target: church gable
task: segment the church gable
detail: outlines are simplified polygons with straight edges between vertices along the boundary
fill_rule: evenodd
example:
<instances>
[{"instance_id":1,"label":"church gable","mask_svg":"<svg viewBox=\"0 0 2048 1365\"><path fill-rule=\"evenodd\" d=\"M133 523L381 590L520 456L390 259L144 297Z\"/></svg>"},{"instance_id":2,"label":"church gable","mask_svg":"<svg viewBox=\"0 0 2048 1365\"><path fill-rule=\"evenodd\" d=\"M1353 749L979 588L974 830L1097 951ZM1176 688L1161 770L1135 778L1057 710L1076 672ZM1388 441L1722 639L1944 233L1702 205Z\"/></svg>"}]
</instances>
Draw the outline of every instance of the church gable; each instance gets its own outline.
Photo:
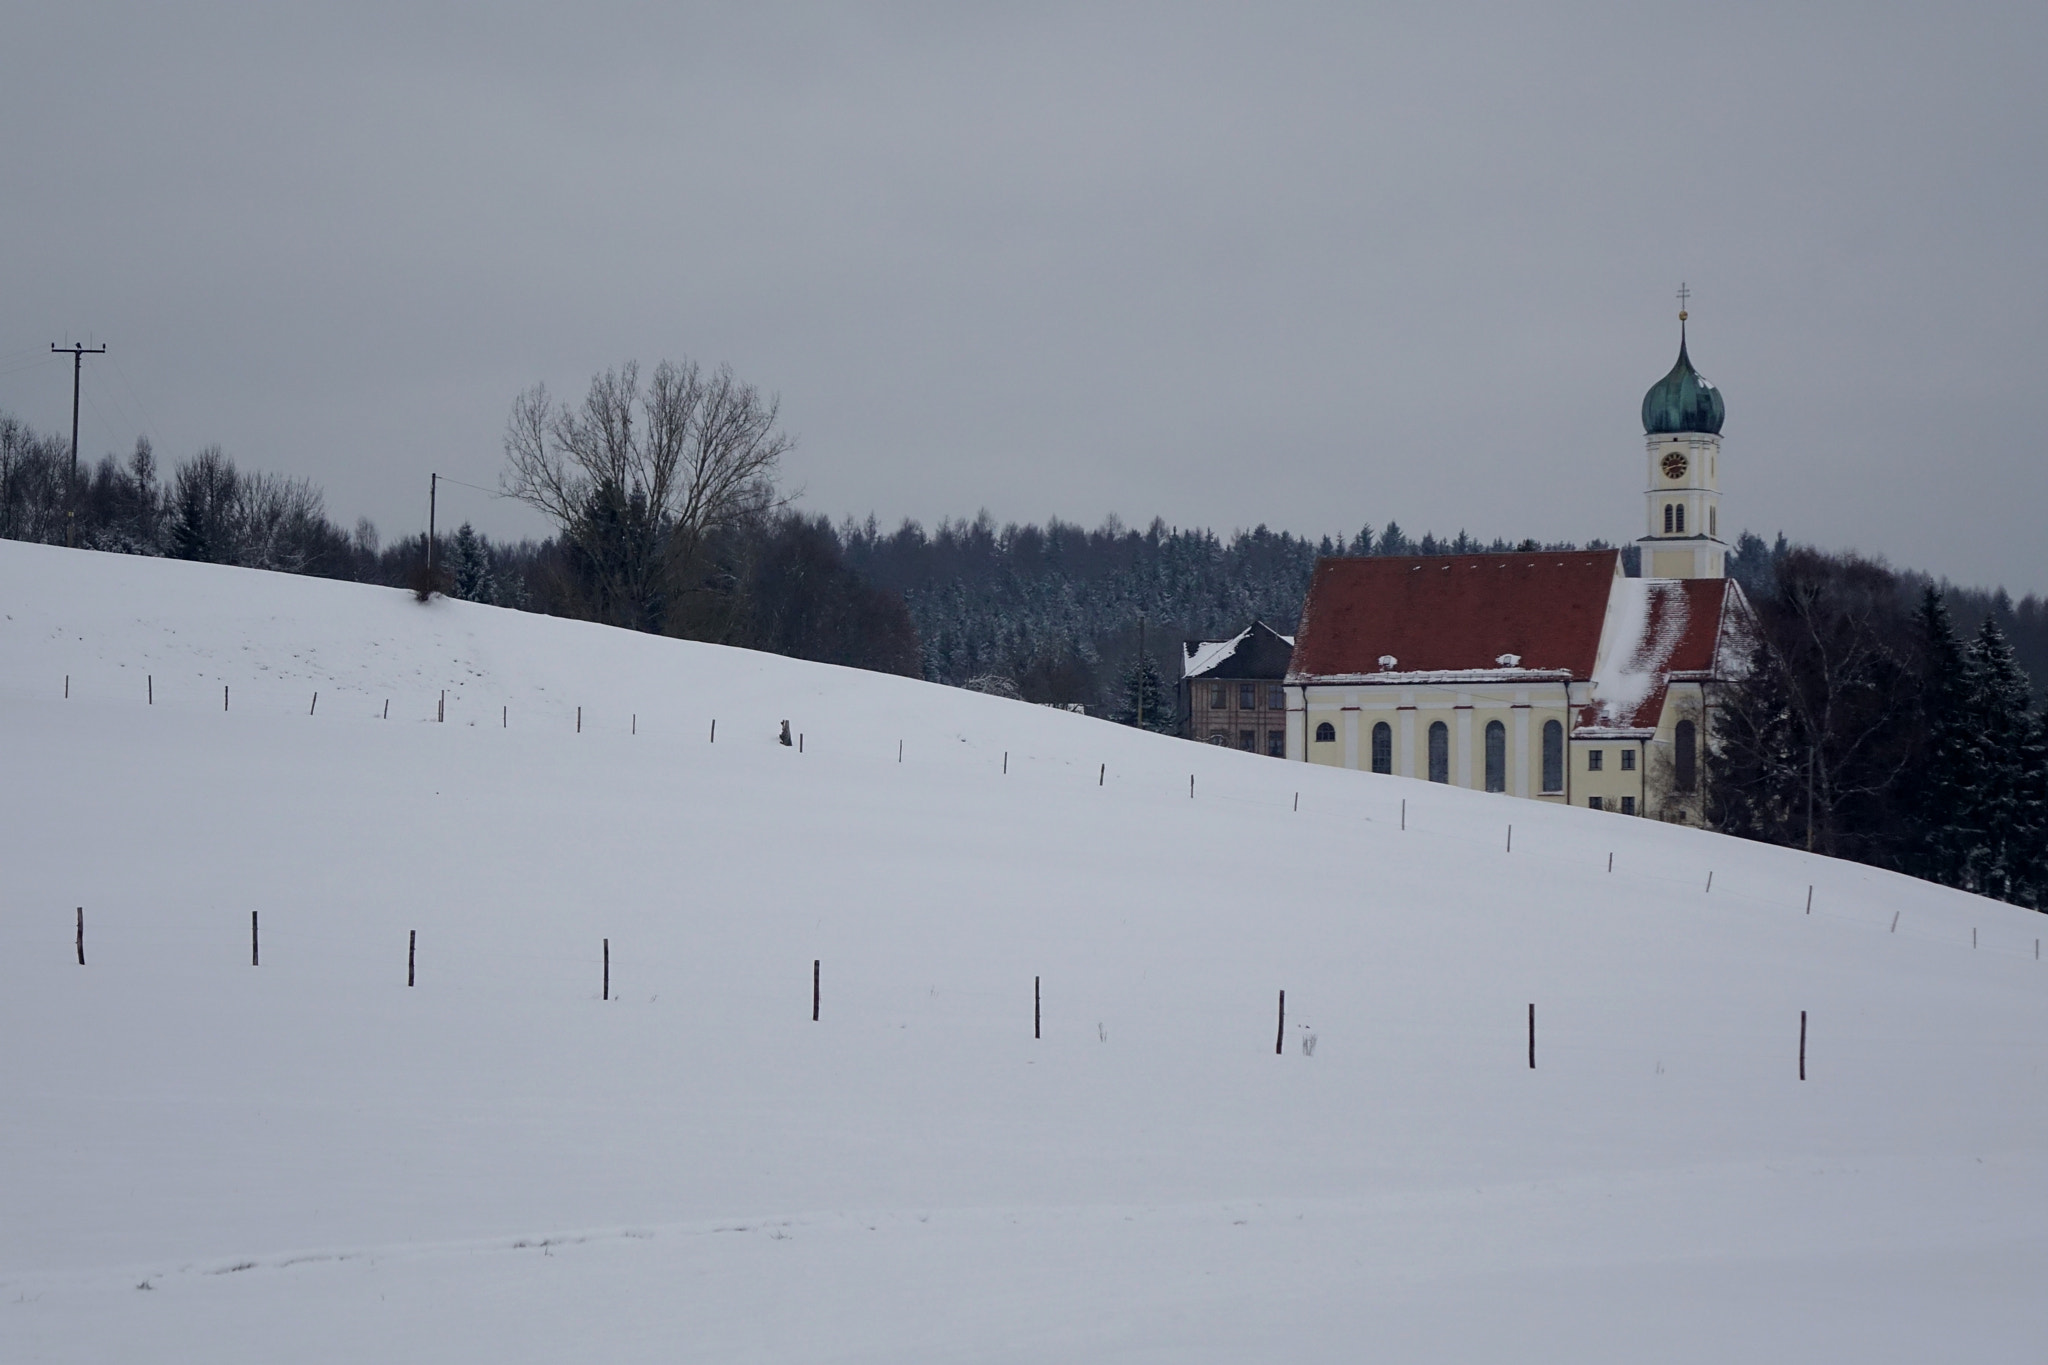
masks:
<instances>
[{"instance_id":1,"label":"church gable","mask_svg":"<svg viewBox=\"0 0 2048 1365\"><path fill-rule=\"evenodd\" d=\"M1290 680L1299 683L1351 680L1391 681L1390 675L1545 672L1582 680L1592 677L1599 654L1612 586L1619 575L1619 551L1412 557L1325 558L1316 565L1297 638Z\"/></svg>"},{"instance_id":2,"label":"church gable","mask_svg":"<svg viewBox=\"0 0 2048 1365\"><path fill-rule=\"evenodd\" d=\"M1674 681L1703 681L1727 677L1740 666L1739 646L1749 609L1738 584L1726 579L1661 580L1622 579L1615 586L1608 636L1591 704L1581 709L1577 727L1583 731L1647 731L1657 729L1669 686Z\"/></svg>"}]
</instances>

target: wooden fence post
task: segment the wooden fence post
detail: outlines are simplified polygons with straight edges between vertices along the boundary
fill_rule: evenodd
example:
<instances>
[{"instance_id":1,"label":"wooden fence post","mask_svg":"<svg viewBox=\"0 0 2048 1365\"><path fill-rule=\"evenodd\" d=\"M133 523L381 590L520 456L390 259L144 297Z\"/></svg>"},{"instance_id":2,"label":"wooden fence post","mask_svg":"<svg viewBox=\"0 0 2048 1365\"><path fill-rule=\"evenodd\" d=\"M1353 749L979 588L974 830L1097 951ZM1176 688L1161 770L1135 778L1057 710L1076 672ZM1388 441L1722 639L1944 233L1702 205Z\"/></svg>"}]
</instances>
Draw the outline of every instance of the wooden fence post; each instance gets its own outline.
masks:
<instances>
[{"instance_id":1,"label":"wooden fence post","mask_svg":"<svg viewBox=\"0 0 2048 1365\"><path fill-rule=\"evenodd\" d=\"M76 949L78 965L85 965L84 931L83 910L81 905L77 909L76 932Z\"/></svg>"},{"instance_id":2,"label":"wooden fence post","mask_svg":"<svg viewBox=\"0 0 2048 1365\"><path fill-rule=\"evenodd\" d=\"M309 717L317 712L317 703L318 693L317 690L312 694L312 701L309 707Z\"/></svg>"},{"instance_id":3,"label":"wooden fence post","mask_svg":"<svg viewBox=\"0 0 2048 1365\"><path fill-rule=\"evenodd\" d=\"M153 705L153 675L149 675L147 681L147 697L149 705Z\"/></svg>"},{"instance_id":4,"label":"wooden fence post","mask_svg":"<svg viewBox=\"0 0 2048 1365\"><path fill-rule=\"evenodd\" d=\"M1507 827L1506 843L1505 852L1512 853L1512 833L1513 827L1511 822Z\"/></svg>"},{"instance_id":5,"label":"wooden fence post","mask_svg":"<svg viewBox=\"0 0 2048 1365\"><path fill-rule=\"evenodd\" d=\"M1040 985L1040 977L1034 975L1034 1039L1041 1039L1041 1023L1042 1019Z\"/></svg>"},{"instance_id":6,"label":"wooden fence post","mask_svg":"<svg viewBox=\"0 0 2048 1365\"><path fill-rule=\"evenodd\" d=\"M1282 1055L1284 1043L1285 1015L1285 993L1283 988L1279 991L1278 1002L1278 1023L1275 1048L1276 1055Z\"/></svg>"},{"instance_id":7,"label":"wooden fence post","mask_svg":"<svg viewBox=\"0 0 2048 1365\"><path fill-rule=\"evenodd\" d=\"M602 999L609 1001L609 941L607 936L603 941L603 972Z\"/></svg>"},{"instance_id":8,"label":"wooden fence post","mask_svg":"<svg viewBox=\"0 0 2048 1365\"><path fill-rule=\"evenodd\" d=\"M1810 883L1808 890L1808 895L1806 899L1805 913L1810 916L1813 897L1813 887Z\"/></svg>"},{"instance_id":9,"label":"wooden fence post","mask_svg":"<svg viewBox=\"0 0 2048 1365\"><path fill-rule=\"evenodd\" d=\"M416 944L417 930L409 930L407 988L411 988L415 985Z\"/></svg>"},{"instance_id":10,"label":"wooden fence post","mask_svg":"<svg viewBox=\"0 0 2048 1365\"><path fill-rule=\"evenodd\" d=\"M1536 1007L1532 1001L1528 1007L1528 1069L1536 1069Z\"/></svg>"},{"instance_id":11,"label":"wooden fence post","mask_svg":"<svg viewBox=\"0 0 2048 1365\"><path fill-rule=\"evenodd\" d=\"M1103 763L1099 769L1098 782L1099 787L1104 786L1106 779L1106 763Z\"/></svg>"},{"instance_id":12,"label":"wooden fence post","mask_svg":"<svg viewBox=\"0 0 2048 1365\"><path fill-rule=\"evenodd\" d=\"M259 946L259 911L251 910L251 945L252 967L260 965Z\"/></svg>"},{"instance_id":13,"label":"wooden fence post","mask_svg":"<svg viewBox=\"0 0 2048 1365\"><path fill-rule=\"evenodd\" d=\"M1806 1078L1807 1017L1807 1012L1803 1009L1800 1014L1800 1027L1798 1069L1799 1079L1803 1082Z\"/></svg>"},{"instance_id":14,"label":"wooden fence post","mask_svg":"<svg viewBox=\"0 0 2048 1365\"><path fill-rule=\"evenodd\" d=\"M813 969L813 1010L812 1019L816 1023L820 1017L820 993L821 977L820 960L814 960Z\"/></svg>"}]
</instances>

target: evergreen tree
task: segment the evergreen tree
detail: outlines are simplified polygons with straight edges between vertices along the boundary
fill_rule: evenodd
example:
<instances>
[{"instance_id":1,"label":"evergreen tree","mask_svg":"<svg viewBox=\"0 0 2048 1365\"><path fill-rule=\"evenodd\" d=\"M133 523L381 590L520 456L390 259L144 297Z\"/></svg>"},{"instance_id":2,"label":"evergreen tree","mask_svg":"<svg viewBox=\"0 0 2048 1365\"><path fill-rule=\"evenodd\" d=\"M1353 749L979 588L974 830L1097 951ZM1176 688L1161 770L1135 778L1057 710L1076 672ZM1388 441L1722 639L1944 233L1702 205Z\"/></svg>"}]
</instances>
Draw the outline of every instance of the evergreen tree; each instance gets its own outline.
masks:
<instances>
[{"instance_id":1,"label":"evergreen tree","mask_svg":"<svg viewBox=\"0 0 2048 1365\"><path fill-rule=\"evenodd\" d=\"M1972 791L1977 754L1969 713L1972 671L1954 629L1942 593L1929 585L1915 615L1920 657L1919 716L1925 748L1909 785L1915 844L1906 864L1915 875L1947 885L1963 886L1968 851L1982 836L1967 824L1973 813Z\"/></svg>"},{"instance_id":2,"label":"evergreen tree","mask_svg":"<svg viewBox=\"0 0 2048 1365\"><path fill-rule=\"evenodd\" d=\"M1138 725L1140 721L1140 703L1142 699L1142 729L1163 733L1176 733L1178 728L1177 707L1173 693L1167 686L1155 659L1148 653L1134 660L1123 672L1118 693L1117 710L1111 718L1126 725Z\"/></svg>"},{"instance_id":3,"label":"evergreen tree","mask_svg":"<svg viewBox=\"0 0 2048 1365\"><path fill-rule=\"evenodd\" d=\"M454 596L461 600L490 604L495 603L497 596L490 566L488 543L466 520L459 528L453 542L454 574Z\"/></svg>"},{"instance_id":4,"label":"evergreen tree","mask_svg":"<svg viewBox=\"0 0 2048 1365\"><path fill-rule=\"evenodd\" d=\"M2015 903L2025 903L2036 887L2045 814L2035 778L2041 767L2041 728L2031 709L2031 682L2018 666L1994 616L1988 616L1966 654L1968 692L1964 710L1974 747L1973 779L1965 805L1970 843L1964 854L1964 885L1982 894Z\"/></svg>"}]
</instances>

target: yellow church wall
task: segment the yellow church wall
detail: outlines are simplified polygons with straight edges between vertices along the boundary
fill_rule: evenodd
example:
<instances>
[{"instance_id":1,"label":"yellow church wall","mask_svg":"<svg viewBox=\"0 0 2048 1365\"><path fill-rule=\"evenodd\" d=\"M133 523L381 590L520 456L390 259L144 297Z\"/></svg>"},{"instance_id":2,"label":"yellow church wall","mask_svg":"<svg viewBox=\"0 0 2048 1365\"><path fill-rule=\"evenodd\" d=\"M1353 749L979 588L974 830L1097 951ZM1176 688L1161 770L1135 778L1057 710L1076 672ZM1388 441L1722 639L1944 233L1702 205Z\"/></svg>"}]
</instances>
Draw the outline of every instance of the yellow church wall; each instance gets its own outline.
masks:
<instances>
[{"instance_id":1,"label":"yellow church wall","mask_svg":"<svg viewBox=\"0 0 2048 1365\"><path fill-rule=\"evenodd\" d=\"M1632 803L1632 813L1644 814L1644 778L1646 770L1642 741L1632 738L1589 738L1574 740L1571 746L1571 800L1574 805L1587 806L1596 797L1600 798L1602 809L1619 812L1625 797ZM1593 765L1597 753L1601 767L1596 770Z\"/></svg>"},{"instance_id":2,"label":"yellow church wall","mask_svg":"<svg viewBox=\"0 0 2048 1365\"><path fill-rule=\"evenodd\" d=\"M1670 684L1655 732L1645 751L1646 795L1650 814L1667 821L1703 825L1706 749L1708 726L1705 691L1700 682L1680 681ZM1691 793L1676 791L1676 732L1679 722L1690 719L1695 725L1695 786Z\"/></svg>"},{"instance_id":3,"label":"yellow church wall","mask_svg":"<svg viewBox=\"0 0 2048 1365\"><path fill-rule=\"evenodd\" d=\"M1520 687L1485 686L1476 688L1360 684L1316 686L1289 690L1305 695L1305 723L1290 731L1290 758L1330 766L1370 771L1373 725L1385 721L1391 728L1393 775L1428 778L1428 733L1432 723L1442 721L1448 729L1449 784L1481 791L1485 785L1484 739L1488 722L1499 721L1505 730L1506 793L1562 802L1564 793L1541 791L1543 722L1554 719L1569 732L1570 716L1563 682ZM1328 723L1335 738L1316 741L1317 728ZM1297 734L1306 752L1294 746Z\"/></svg>"}]
</instances>

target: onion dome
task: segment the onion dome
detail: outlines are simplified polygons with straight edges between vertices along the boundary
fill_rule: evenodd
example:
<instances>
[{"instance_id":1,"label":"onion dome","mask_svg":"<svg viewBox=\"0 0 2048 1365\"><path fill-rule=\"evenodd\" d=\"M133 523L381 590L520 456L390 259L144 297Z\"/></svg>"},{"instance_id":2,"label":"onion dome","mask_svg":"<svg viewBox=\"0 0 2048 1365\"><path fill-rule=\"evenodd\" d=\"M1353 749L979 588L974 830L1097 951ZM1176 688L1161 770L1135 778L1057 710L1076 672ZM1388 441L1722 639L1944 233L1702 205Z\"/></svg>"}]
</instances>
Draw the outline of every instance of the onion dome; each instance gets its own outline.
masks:
<instances>
[{"instance_id":1,"label":"onion dome","mask_svg":"<svg viewBox=\"0 0 2048 1365\"><path fill-rule=\"evenodd\" d=\"M1696 433L1719 434L1724 420L1724 403L1719 391L1695 370L1689 358L1682 329L1680 354L1672 370L1648 390L1642 402L1641 415L1646 434Z\"/></svg>"}]
</instances>

